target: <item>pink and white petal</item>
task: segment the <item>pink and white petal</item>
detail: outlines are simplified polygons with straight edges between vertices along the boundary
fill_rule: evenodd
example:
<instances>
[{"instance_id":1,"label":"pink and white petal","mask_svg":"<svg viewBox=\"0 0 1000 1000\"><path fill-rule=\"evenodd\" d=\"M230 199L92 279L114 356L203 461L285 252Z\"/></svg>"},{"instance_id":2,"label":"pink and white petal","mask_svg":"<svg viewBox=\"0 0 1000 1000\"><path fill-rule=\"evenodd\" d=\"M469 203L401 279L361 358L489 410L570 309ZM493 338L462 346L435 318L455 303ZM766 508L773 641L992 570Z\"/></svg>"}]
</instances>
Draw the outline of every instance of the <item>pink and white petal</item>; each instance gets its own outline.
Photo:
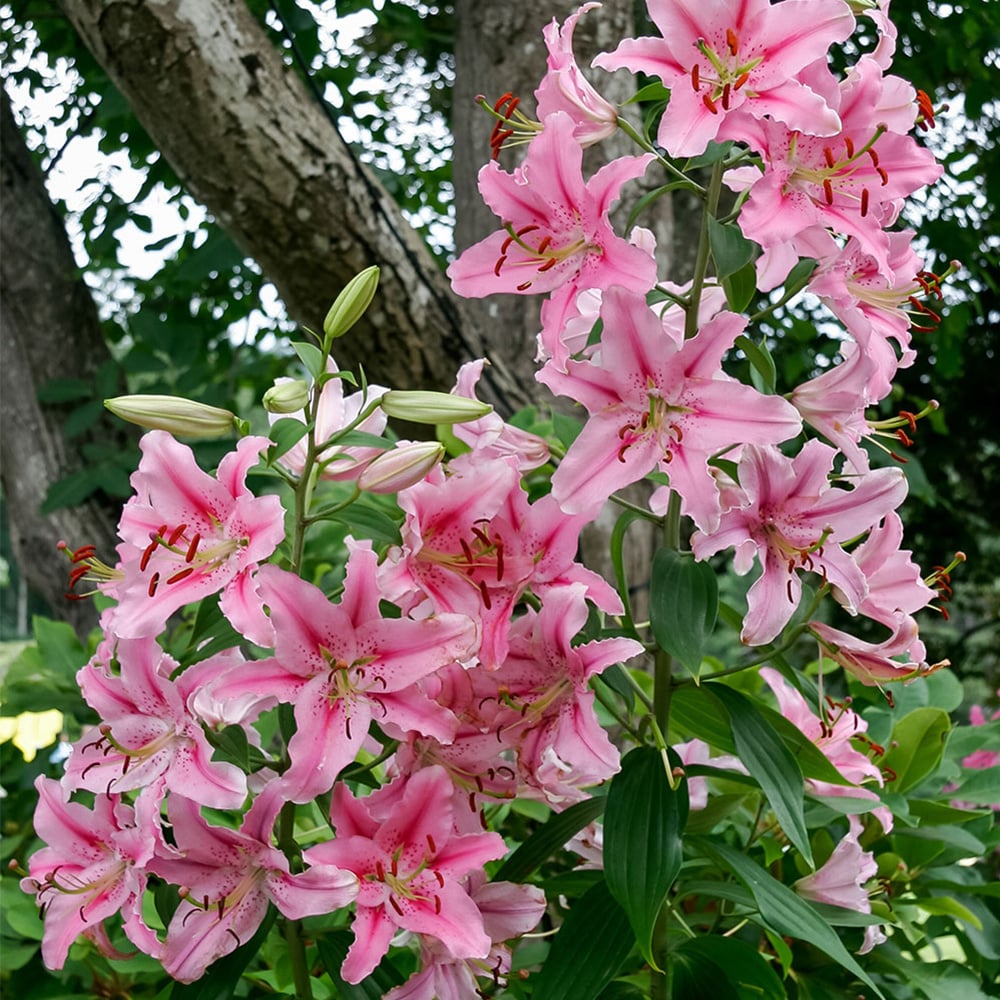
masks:
<instances>
[{"instance_id":1,"label":"pink and white petal","mask_svg":"<svg viewBox=\"0 0 1000 1000\"><path fill-rule=\"evenodd\" d=\"M397 926L388 918L384 907L373 907L359 906L353 922L352 928L355 936L341 969L341 974L345 981L352 984L358 984L372 973L387 952Z\"/></svg>"}]
</instances>

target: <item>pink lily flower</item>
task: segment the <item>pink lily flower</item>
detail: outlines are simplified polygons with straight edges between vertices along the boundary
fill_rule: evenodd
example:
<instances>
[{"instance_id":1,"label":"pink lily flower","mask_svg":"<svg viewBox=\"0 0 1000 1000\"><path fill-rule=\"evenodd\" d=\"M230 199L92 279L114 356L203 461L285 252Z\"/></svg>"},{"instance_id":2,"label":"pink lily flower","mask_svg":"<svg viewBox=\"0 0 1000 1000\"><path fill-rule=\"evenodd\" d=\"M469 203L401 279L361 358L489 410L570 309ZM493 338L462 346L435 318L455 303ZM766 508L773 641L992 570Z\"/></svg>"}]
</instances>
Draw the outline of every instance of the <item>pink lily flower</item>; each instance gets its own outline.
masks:
<instances>
[{"instance_id":1,"label":"pink lily flower","mask_svg":"<svg viewBox=\"0 0 1000 1000\"><path fill-rule=\"evenodd\" d=\"M558 111L567 112L575 123L574 138L583 147L594 144L615 133L617 126L617 112L615 107L600 95L579 69L573 53L573 34L577 21L584 13L600 7L601 3L591 2L582 5L559 26L555 18L542 31L548 53L547 71L535 93L538 117L544 122L552 114Z\"/></svg>"},{"instance_id":2,"label":"pink lily flower","mask_svg":"<svg viewBox=\"0 0 1000 1000\"><path fill-rule=\"evenodd\" d=\"M494 945L485 959L456 959L434 938L421 938L421 968L406 983L389 991L384 1000L464 1000L481 994L479 979L489 978L495 987L503 986L511 965L511 951L501 943L524 934L536 927L545 909L545 896L541 889L534 886L500 882L485 882L485 872L473 871L468 878L471 897L482 915L484 928Z\"/></svg>"},{"instance_id":3,"label":"pink lily flower","mask_svg":"<svg viewBox=\"0 0 1000 1000\"><path fill-rule=\"evenodd\" d=\"M783 456L777 449L748 446L740 462L739 475L745 502L724 512L715 533L695 532L691 545L699 561L730 546L735 546L734 569L741 576L750 570L755 554L760 560L764 571L748 592L748 609L741 636L743 643L757 646L772 641L789 621L801 598L800 571L817 572L834 587L837 599L854 615L869 593L864 574L840 544L869 530L903 501L907 491L906 479L900 469L879 469L866 474L851 491L831 486L829 478L837 452L816 439L808 441L794 460Z\"/></svg>"},{"instance_id":4,"label":"pink lily flower","mask_svg":"<svg viewBox=\"0 0 1000 1000\"><path fill-rule=\"evenodd\" d=\"M260 589L276 632L275 655L228 674L215 685L214 694L221 699L244 697L248 692L273 696L281 702L294 704L297 729L287 746L291 765L281 778L281 793L290 801L306 802L331 788L340 770L354 761L366 738L372 718L401 736L411 729L447 742L454 734L458 721L423 693L417 683L449 663L467 658L474 647L475 626L466 616L445 614L422 620L382 618L379 608L380 593L375 584L376 557L370 548L358 545L351 551L341 604L332 604L317 587L271 564L260 569Z\"/></svg>"},{"instance_id":5,"label":"pink lily flower","mask_svg":"<svg viewBox=\"0 0 1000 1000\"><path fill-rule=\"evenodd\" d=\"M609 333L602 342L599 361L568 362L566 374L549 367L537 376L555 392L579 401L592 416L552 477L553 494L565 512L593 515L614 491L639 480L656 467L670 475L671 485L682 496L682 511L707 531L719 522L718 490L706 460L713 454L742 443L776 443L797 435L801 421L791 405L777 396L765 396L722 373L721 359L747 324L744 317L722 311L703 326L697 336L681 344L664 334L663 324L642 298L615 287L605 293L600 314Z\"/></svg>"},{"instance_id":6,"label":"pink lily flower","mask_svg":"<svg viewBox=\"0 0 1000 1000\"><path fill-rule=\"evenodd\" d=\"M588 614L583 585L573 584L547 592L540 612L529 611L512 626L509 657L495 675L509 712L503 738L518 749L518 767L524 782L550 802L563 803L581 798L580 789L604 781L619 769L619 754L600 725L593 708L594 693L588 686L589 679L616 662L632 659L645 651L641 643L624 637L598 640L575 646L571 642L585 624Z\"/></svg>"},{"instance_id":7,"label":"pink lily flower","mask_svg":"<svg viewBox=\"0 0 1000 1000\"><path fill-rule=\"evenodd\" d=\"M791 722L820 749L851 786L806 778L806 787L818 795L868 800L879 805L871 810L887 834L893 827L892 813L888 808L880 805L881 800L874 791L861 787L862 782L872 778L880 787L885 783L881 770L867 755L856 748L851 741L855 739L863 740L868 727L866 721L845 705L821 705L822 716L815 714L799 691L792 687L776 670L764 666L759 673L775 695L782 715Z\"/></svg>"},{"instance_id":8,"label":"pink lily flower","mask_svg":"<svg viewBox=\"0 0 1000 1000\"><path fill-rule=\"evenodd\" d=\"M291 874L287 857L269 842L279 800L274 796L259 798L238 830L208 825L194 802L174 795L167 808L177 848L162 849L148 869L181 889L182 899L168 927L161 958L165 969L173 978L186 983L201 978L208 966L252 938L272 901L284 916L293 920L334 911L352 904L357 894L357 878L351 873L328 864L317 864L298 874Z\"/></svg>"},{"instance_id":9,"label":"pink lily flower","mask_svg":"<svg viewBox=\"0 0 1000 1000\"><path fill-rule=\"evenodd\" d=\"M638 292L646 292L656 281L656 262L652 256L614 233L607 216L624 183L643 174L653 154L617 158L585 182L582 175L582 149L574 138L575 122L566 112L558 111L547 117L542 133L531 141L524 163L510 175L492 161L479 172L479 189L486 203L503 222L502 229L464 251L447 269L455 292L466 297L481 297L497 292L544 294L564 285L605 288L617 283Z\"/></svg>"},{"instance_id":10,"label":"pink lily flower","mask_svg":"<svg viewBox=\"0 0 1000 1000\"><path fill-rule=\"evenodd\" d=\"M43 961L49 969L62 969L71 946L80 934L88 935L105 954L121 957L110 943L102 923L107 918L120 912L127 937L142 951L156 958L161 950L157 938L143 920L141 902L147 880L147 867L161 838L159 824L159 794L141 794L132 808L117 795L96 794L93 809L66 800L58 782L41 776L34 783L39 796L34 817L35 832L48 845L29 858L29 875L20 881L22 891L35 894L45 922L42 950Z\"/></svg>"},{"instance_id":11,"label":"pink lily flower","mask_svg":"<svg viewBox=\"0 0 1000 1000\"><path fill-rule=\"evenodd\" d=\"M456 836L453 831L450 782L443 768L428 767L363 799L356 799L342 782L335 787L332 814L337 838L311 848L302 854L308 863L332 865L356 873L359 883L353 942L340 972L347 982L358 983L370 974L385 954L397 927L436 939L457 959L485 959L493 946L480 911L461 881L467 874L504 855L506 847L498 833L484 833Z\"/></svg>"},{"instance_id":12,"label":"pink lily flower","mask_svg":"<svg viewBox=\"0 0 1000 1000\"><path fill-rule=\"evenodd\" d=\"M625 68L659 77L672 93L659 127L658 142L675 158L702 154L709 141L717 138L724 123L728 128L727 138L735 138L745 123L766 116L786 124L790 128L818 135L830 135L839 130L839 117L819 93L795 79L802 69L824 58L830 46L849 37L855 25L847 5L837 0L789 0L775 5L766 0L647 0L648 13L663 37L624 39L614 53L599 55L592 64L608 70Z\"/></svg>"},{"instance_id":13,"label":"pink lily flower","mask_svg":"<svg viewBox=\"0 0 1000 1000\"><path fill-rule=\"evenodd\" d=\"M168 676L179 665L150 637L139 639L118 639L112 654L95 657L76 676L86 702L101 716L100 736L85 735L72 749L63 780L64 788L122 792L145 788L161 780L166 790L182 794L202 804L217 808L241 808L248 792L244 773L232 764L212 760L212 751L200 724L187 707L188 698L197 691L185 672L175 683ZM117 663L118 672L112 671L111 658ZM231 666L232 658L223 658Z\"/></svg>"},{"instance_id":14,"label":"pink lily flower","mask_svg":"<svg viewBox=\"0 0 1000 1000\"><path fill-rule=\"evenodd\" d=\"M738 220L745 237L759 243L767 253L778 252L789 269L800 255L809 256L809 248L797 244L813 227L853 236L862 250L874 258L880 270L889 271L889 243L883 230L895 220L904 197L939 178L943 170L930 152L905 133L913 126L917 108L912 88L899 78L885 75L874 59L862 58L841 85L839 106L842 128L821 138L777 121L748 122L739 136L765 158L763 175L754 167L732 169L725 180L733 190L750 190Z\"/></svg>"},{"instance_id":15,"label":"pink lily flower","mask_svg":"<svg viewBox=\"0 0 1000 1000\"><path fill-rule=\"evenodd\" d=\"M871 914L871 903L865 884L877 874L878 866L873 853L862 850L859 841L863 828L859 818L850 816L848 834L840 839L830 857L818 870L796 881L793 887L800 895L808 899L860 913ZM873 947L886 939L877 924L866 928L864 943L858 953L865 954Z\"/></svg>"},{"instance_id":16,"label":"pink lily flower","mask_svg":"<svg viewBox=\"0 0 1000 1000\"><path fill-rule=\"evenodd\" d=\"M139 638L158 634L173 611L222 590L222 610L241 620L254 614L251 574L261 560L266 559L284 537L283 509L277 496L256 497L244 484L246 474L270 442L264 437L245 437L220 463L216 479L199 469L191 450L165 432L153 430L143 436L140 445L144 454L131 480L135 495L124 507L118 532L130 548L123 562L124 578L117 587L118 604L109 627L122 638Z\"/></svg>"},{"instance_id":17,"label":"pink lily flower","mask_svg":"<svg viewBox=\"0 0 1000 1000\"><path fill-rule=\"evenodd\" d=\"M946 660L931 665L927 663L925 646L919 638L917 623L909 616L902 618L889 639L876 643L867 642L819 621L809 621L809 629L820 642L823 655L828 656L867 686L880 686L882 682L903 681L927 674L950 663Z\"/></svg>"}]
</instances>

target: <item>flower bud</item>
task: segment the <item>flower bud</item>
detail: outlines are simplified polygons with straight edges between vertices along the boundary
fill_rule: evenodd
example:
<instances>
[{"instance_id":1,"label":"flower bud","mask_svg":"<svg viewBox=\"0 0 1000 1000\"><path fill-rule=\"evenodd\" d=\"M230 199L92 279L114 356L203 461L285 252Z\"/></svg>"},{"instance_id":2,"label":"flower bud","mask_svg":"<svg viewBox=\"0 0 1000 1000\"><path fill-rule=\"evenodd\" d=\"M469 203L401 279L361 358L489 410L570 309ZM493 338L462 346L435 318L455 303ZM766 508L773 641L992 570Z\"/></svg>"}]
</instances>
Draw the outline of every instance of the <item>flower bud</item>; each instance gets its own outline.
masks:
<instances>
[{"instance_id":1,"label":"flower bud","mask_svg":"<svg viewBox=\"0 0 1000 1000\"><path fill-rule=\"evenodd\" d=\"M263 397L263 406L267 412L275 414L291 414L304 410L309 398L309 385L305 380L287 379L280 379L275 382L273 386L266 391Z\"/></svg>"},{"instance_id":2,"label":"flower bud","mask_svg":"<svg viewBox=\"0 0 1000 1000\"><path fill-rule=\"evenodd\" d=\"M105 407L120 418L145 428L164 430L175 435L199 438L209 438L225 436L233 431L236 415L230 411L176 396L148 394L134 394L104 400Z\"/></svg>"},{"instance_id":3,"label":"flower bud","mask_svg":"<svg viewBox=\"0 0 1000 1000\"><path fill-rule=\"evenodd\" d=\"M328 312L323 324L324 332L328 341L338 338L347 332L357 322L367 309L373 298L378 285L380 269L374 265L365 269L351 279L338 296Z\"/></svg>"},{"instance_id":4,"label":"flower bud","mask_svg":"<svg viewBox=\"0 0 1000 1000\"><path fill-rule=\"evenodd\" d=\"M381 397L380 406L388 416L423 424L454 424L478 419L493 411L491 405L475 399L435 391L406 391L390 390Z\"/></svg>"},{"instance_id":5,"label":"flower bud","mask_svg":"<svg viewBox=\"0 0 1000 1000\"><path fill-rule=\"evenodd\" d=\"M377 457L365 467L358 478L357 484L361 490L379 494L394 493L419 482L439 463L445 452L444 446L437 442L414 442L401 444Z\"/></svg>"}]
</instances>

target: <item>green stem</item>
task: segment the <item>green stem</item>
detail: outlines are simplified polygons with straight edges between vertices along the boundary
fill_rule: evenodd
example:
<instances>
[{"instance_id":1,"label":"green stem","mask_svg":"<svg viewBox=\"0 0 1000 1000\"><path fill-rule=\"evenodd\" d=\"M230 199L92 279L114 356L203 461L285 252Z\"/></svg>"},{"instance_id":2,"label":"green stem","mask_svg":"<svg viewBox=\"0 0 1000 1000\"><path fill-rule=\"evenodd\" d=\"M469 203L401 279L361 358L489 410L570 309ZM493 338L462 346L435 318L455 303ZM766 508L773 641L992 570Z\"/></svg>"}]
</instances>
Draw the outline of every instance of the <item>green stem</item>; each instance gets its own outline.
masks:
<instances>
[{"instance_id":1,"label":"green stem","mask_svg":"<svg viewBox=\"0 0 1000 1000\"><path fill-rule=\"evenodd\" d=\"M618 127L644 150L655 154L667 173L682 181L687 188L700 195L704 195L704 189L660 153L653 144L643 136L623 117L619 116L617 121Z\"/></svg>"},{"instance_id":2,"label":"green stem","mask_svg":"<svg viewBox=\"0 0 1000 1000\"><path fill-rule=\"evenodd\" d=\"M721 161L714 163L705 201L705 207L691 286L690 299L685 325L685 339L690 339L698 332L698 316L701 296L707 274L710 255L710 248L708 224L709 217L715 217L720 199L724 164Z\"/></svg>"},{"instance_id":3,"label":"green stem","mask_svg":"<svg viewBox=\"0 0 1000 1000\"><path fill-rule=\"evenodd\" d=\"M285 918L284 922L284 934L292 970L296 1000L313 1000L309 969L306 958L305 945L301 935L301 922ZM278 844L289 858L295 856L298 850L294 835L295 803L289 802L283 806L279 816Z\"/></svg>"}]
</instances>

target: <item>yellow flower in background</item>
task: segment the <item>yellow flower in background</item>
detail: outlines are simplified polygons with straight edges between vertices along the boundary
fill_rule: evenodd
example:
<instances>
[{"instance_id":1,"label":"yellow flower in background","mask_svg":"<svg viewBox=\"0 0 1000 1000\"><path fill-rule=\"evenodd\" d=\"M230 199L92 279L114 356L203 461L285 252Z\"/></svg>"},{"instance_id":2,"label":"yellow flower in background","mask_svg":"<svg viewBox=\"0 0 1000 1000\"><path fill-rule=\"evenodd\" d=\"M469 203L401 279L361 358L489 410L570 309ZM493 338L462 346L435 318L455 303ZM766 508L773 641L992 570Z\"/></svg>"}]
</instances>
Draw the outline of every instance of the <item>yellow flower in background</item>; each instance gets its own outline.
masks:
<instances>
[{"instance_id":1,"label":"yellow flower in background","mask_svg":"<svg viewBox=\"0 0 1000 1000\"><path fill-rule=\"evenodd\" d=\"M25 711L16 717L0 717L0 742L11 740L24 756L25 761L29 762L33 760L38 750L50 746L63 728L63 714L55 709L38 713Z\"/></svg>"}]
</instances>

